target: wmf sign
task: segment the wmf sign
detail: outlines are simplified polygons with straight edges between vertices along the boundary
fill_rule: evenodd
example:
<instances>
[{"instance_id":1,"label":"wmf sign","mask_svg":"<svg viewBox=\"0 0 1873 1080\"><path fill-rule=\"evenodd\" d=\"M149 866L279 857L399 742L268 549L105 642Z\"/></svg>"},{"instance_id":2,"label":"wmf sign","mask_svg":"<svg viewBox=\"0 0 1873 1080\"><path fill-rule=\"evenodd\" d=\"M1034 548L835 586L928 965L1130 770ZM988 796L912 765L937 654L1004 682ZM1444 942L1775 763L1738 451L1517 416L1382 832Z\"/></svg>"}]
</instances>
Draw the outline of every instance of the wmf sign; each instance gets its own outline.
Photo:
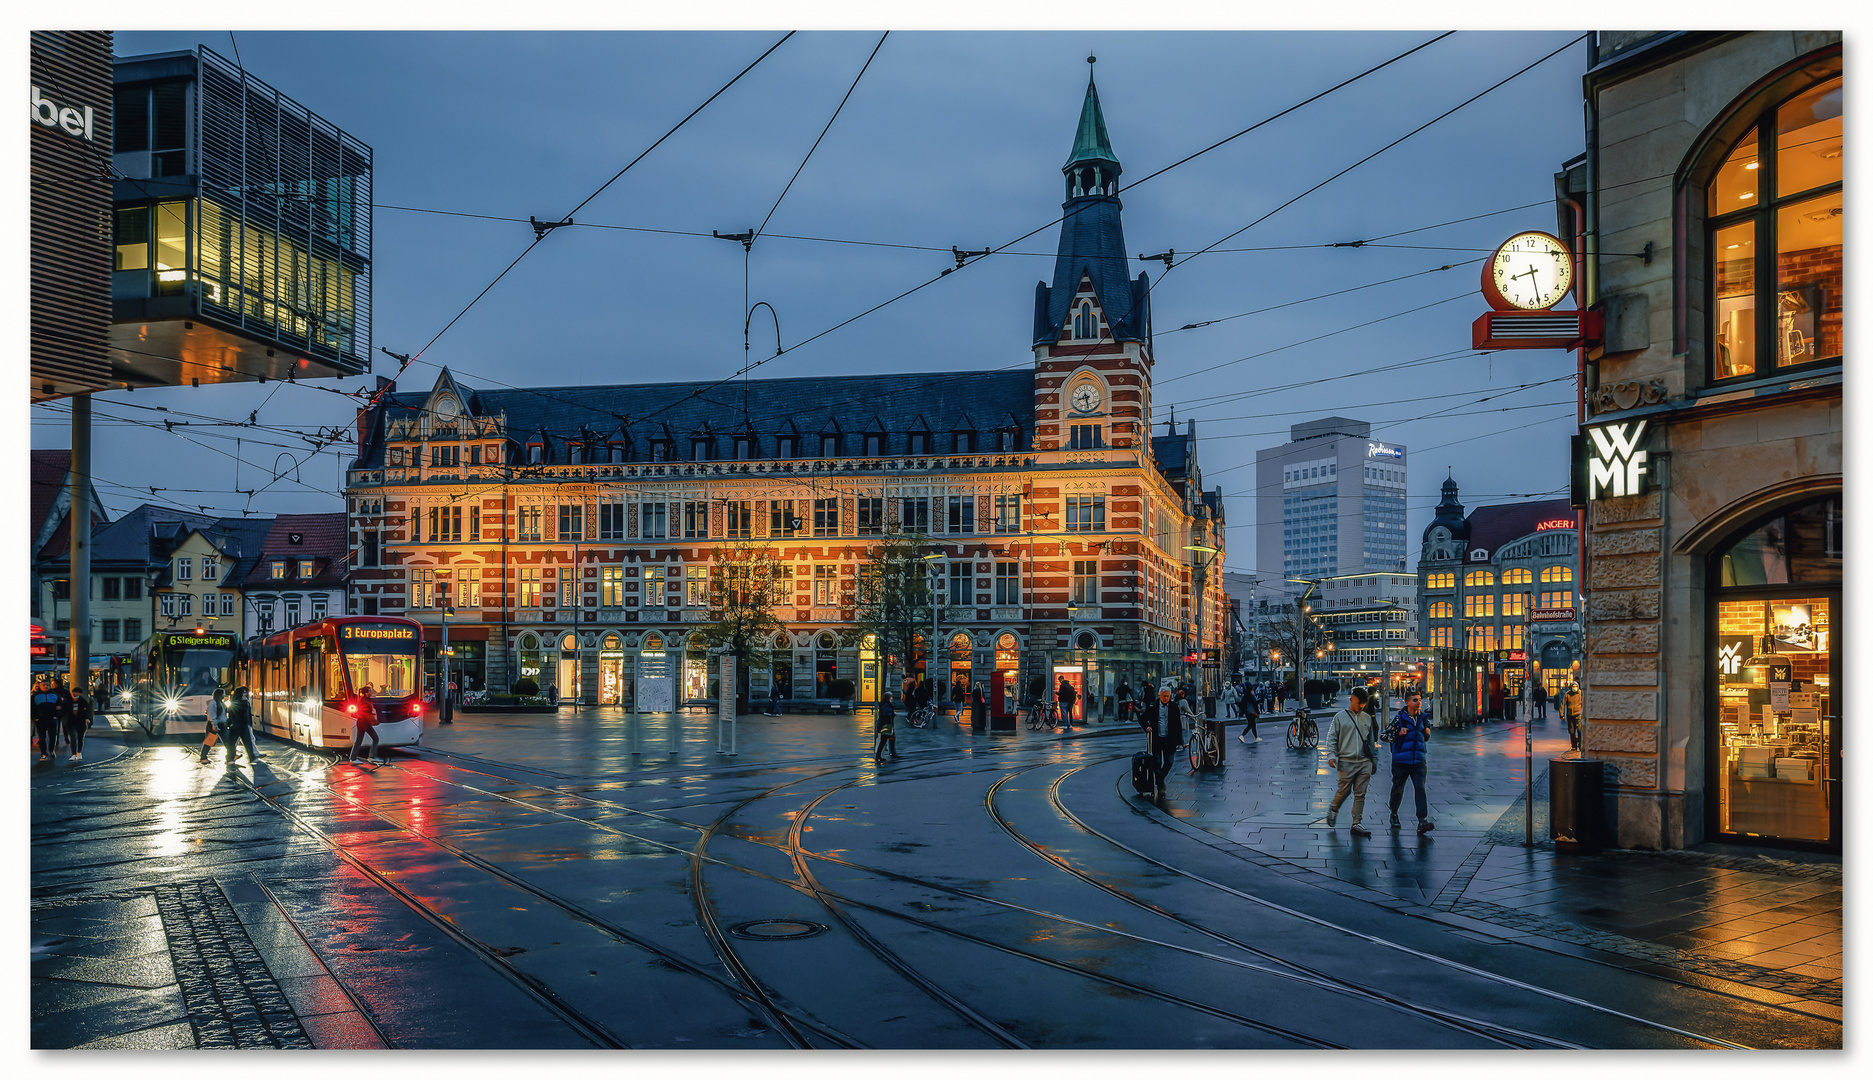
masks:
<instances>
[{"instance_id":1,"label":"wmf sign","mask_svg":"<svg viewBox=\"0 0 1873 1080\"><path fill-rule=\"evenodd\" d=\"M1649 421L1637 420L1583 427L1573 438L1572 504L1577 507L1605 498L1643 494L1648 489L1649 452L1646 448Z\"/></svg>"}]
</instances>

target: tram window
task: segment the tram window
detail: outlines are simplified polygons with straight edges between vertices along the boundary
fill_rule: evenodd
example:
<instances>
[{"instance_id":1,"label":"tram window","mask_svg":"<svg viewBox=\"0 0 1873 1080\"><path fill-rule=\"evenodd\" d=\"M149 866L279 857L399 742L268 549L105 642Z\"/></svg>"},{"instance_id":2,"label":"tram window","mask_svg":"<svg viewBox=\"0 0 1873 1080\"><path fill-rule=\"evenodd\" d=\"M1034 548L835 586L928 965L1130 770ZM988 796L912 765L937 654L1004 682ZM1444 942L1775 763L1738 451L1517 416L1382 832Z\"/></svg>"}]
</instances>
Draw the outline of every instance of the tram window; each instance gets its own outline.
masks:
<instances>
[{"instance_id":1,"label":"tram window","mask_svg":"<svg viewBox=\"0 0 1873 1080\"><path fill-rule=\"evenodd\" d=\"M336 650L324 653L325 664L324 679L324 698L329 701L338 701L344 696L345 690L344 673L341 659Z\"/></svg>"},{"instance_id":2,"label":"tram window","mask_svg":"<svg viewBox=\"0 0 1873 1080\"><path fill-rule=\"evenodd\" d=\"M352 653L345 656L345 662L352 686L361 694L367 686L375 697L380 698L409 696L414 688L415 659L413 655Z\"/></svg>"}]
</instances>

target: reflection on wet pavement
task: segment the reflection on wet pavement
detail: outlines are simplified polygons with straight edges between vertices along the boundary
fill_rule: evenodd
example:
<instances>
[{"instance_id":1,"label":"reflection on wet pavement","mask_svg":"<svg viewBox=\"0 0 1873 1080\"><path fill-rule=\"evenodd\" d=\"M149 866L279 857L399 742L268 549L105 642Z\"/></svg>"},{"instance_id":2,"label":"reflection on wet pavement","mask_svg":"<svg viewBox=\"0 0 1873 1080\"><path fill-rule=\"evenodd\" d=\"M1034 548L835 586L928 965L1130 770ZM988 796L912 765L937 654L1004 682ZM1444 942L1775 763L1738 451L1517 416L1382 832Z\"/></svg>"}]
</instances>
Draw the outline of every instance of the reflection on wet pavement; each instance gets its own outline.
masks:
<instances>
[{"instance_id":1,"label":"reflection on wet pavement","mask_svg":"<svg viewBox=\"0 0 1873 1080\"><path fill-rule=\"evenodd\" d=\"M1734 1028L1775 1046L1838 1043L1838 1024L1777 1006L1801 997L1788 988L1765 1004L1693 992L1584 957L1475 932L1438 896L1510 881L1490 860L1489 833L1522 793L1519 728L1439 732L1431 754L1432 835L1385 833L1361 842L1318 825L1332 787L1321 760L1278 745L1232 746L1226 767L1199 775L1177 769L1162 807L1130 795L1127 759L1142 735L1109 723L1078 733L975 733L951 723L898 734L905 760L878 768L869 760L870 717L742 717L735 758L716 753L716 719L566 709L555 715L463 716L381 766L358 766L273 743L252 770L197 765L189 747L154 745L109 766L34 779L34 922L51 949L91 948L59 937L58 904L97 904L114 942L176 941L160 914L130 915L159 888L223 897L314 1045L429 1047L1035 1047L1566 1046L1593 1030L1595 1045L1715 1046ZM98 1027L95 995L109 972L65 960L34 971L35 1045L203 1044L208 1025L193 1007ZM797 936L733 932L779 922L825 928ZM1624 980L1617 1011L1590 1003L1607 979ZM220 1018L237 1039L261 1012ZM1537 731L1538 763L1554 739Z\"/></svg>"}]
</instances>

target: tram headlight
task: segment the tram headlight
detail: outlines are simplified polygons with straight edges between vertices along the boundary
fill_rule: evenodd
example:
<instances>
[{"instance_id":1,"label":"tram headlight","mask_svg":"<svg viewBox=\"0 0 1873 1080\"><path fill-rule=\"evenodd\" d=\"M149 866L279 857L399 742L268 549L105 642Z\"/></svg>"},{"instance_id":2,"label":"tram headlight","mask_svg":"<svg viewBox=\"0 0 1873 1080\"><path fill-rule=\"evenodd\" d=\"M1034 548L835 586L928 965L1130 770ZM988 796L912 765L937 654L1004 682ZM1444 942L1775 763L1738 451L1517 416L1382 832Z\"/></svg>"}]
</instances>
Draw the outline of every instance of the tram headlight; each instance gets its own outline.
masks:
<instances>
[{"instance_id":1,"label":"tram headlight","mask_svg":"<svg viewBox=\"0 0 1873 1080\"><path fill-rule=\"evenodd\" d=\"M164 710L172 713L179 710L181 705L180 699L176 697L167 697L162 702Z\"/></svg>"}]
</instances>

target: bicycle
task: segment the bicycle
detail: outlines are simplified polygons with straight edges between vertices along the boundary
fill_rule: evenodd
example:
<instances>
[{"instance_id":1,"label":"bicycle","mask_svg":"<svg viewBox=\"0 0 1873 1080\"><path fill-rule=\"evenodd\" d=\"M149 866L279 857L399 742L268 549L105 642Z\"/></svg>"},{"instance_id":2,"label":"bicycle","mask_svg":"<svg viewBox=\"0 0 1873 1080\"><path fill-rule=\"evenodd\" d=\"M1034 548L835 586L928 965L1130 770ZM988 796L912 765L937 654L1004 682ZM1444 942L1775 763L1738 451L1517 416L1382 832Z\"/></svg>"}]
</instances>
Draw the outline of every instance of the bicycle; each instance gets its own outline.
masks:
<instances>
[{"instance_id":1,"label":"bicycle","mask_svg":"<svg viewBox=\"0 0 1873 1080\"><path fill-rule=\"evenodd\" d=\"M1221 765L1222 752L1214 729L1207 723L1202 723L1190 736L1187 745L1192 770L1200 771L1204 768Z\"/></svg>"},{"instance_id":2,"label":"bicycle","mask_svg":"<svg viewBox=\"0 0 1873 1080\"><path fill-rule=\"evenodd\" d=\"M930 727L935 723L936 713L932 706L923 706L911 711L906 720L911 727L921 729Z\"/></svg>"},{"instance_id":3,"label":"bicycle","mask_svg":"<svg viewBox=\"0 0 1873 1080\"><path fill-rule=\"evenodd\" d=\"M1028 728L1036 730L1045 727L1051 730L1057 726L1058 720L1057 708L1052 701L1043 701L1032 704L1028 710L1027 724Z\"/></svg>"},{"instance_id":4,"label":"bicycle","mask_svg":"<svg viewBox=\"0 0 1873 1080\"><path fill-rule=\"evenodd\" d=\"M1294 716L1287 728L1286 742L1289 749L1300 749L1305 745L1308 749L1317 748L1319 734L1317 725L1308 715L1305 709L1297 709Z\"/></svg>"}]
</instances>

